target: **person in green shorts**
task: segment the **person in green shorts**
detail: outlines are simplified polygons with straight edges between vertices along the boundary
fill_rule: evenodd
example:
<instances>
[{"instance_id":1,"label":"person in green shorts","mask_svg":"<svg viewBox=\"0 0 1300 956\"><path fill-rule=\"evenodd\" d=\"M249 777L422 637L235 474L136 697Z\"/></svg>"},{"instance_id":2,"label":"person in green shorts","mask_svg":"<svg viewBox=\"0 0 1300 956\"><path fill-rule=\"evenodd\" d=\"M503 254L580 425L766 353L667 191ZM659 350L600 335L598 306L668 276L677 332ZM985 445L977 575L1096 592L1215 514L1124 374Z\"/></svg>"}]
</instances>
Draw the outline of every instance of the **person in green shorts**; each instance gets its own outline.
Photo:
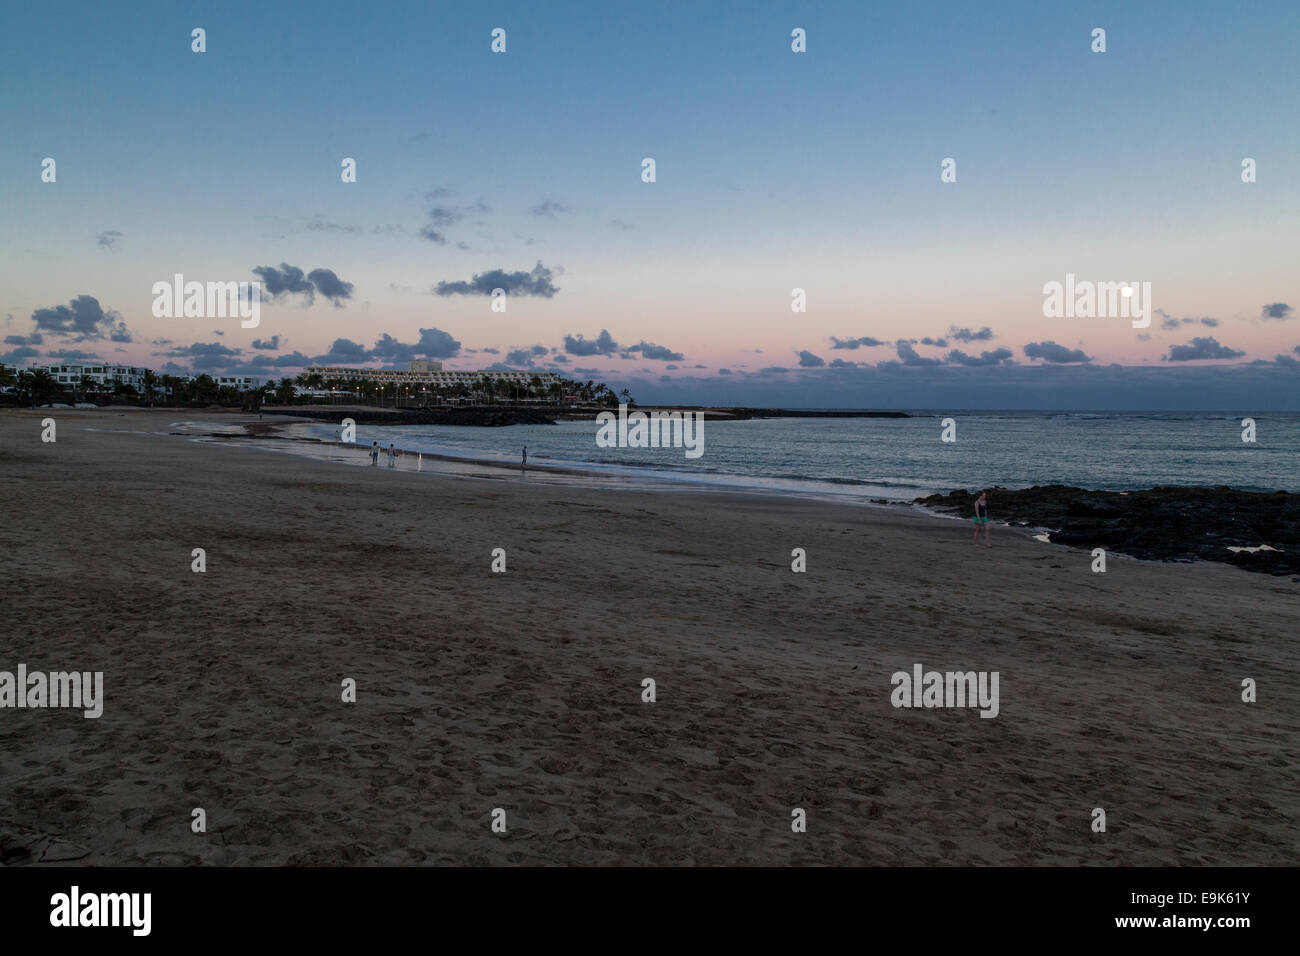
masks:
<instances>
[{"instance_id":1,"label":"person in green shorts","mask_svg":"<svg viewBox=\"0 0 1300 956\"><path fill-rule=\"evenodd\" d=\"M974 518L975 530L973 543L977 545L981 526L984 530L986 547L990 547L989 538L990 533L987 500L987 493L982 491L975 503L975 514Z\"/></svg>"}]
</instances>

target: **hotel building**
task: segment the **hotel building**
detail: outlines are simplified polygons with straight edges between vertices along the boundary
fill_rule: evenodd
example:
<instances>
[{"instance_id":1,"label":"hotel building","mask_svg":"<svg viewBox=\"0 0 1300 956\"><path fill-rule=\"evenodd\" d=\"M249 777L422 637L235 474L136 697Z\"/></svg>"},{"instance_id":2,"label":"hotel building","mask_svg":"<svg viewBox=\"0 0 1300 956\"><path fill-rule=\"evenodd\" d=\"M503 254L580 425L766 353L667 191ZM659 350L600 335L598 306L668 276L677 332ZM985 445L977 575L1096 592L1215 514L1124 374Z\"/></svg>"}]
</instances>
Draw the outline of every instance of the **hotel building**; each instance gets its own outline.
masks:
<instances>
[{"instance_id":1,"label":"hotel building","mask_svg":"<svg viewBox=\"0 0 1300 956\"><path fill-rule=\"evenodd\" d=\"M131 385L139 392L145 392L144 376L146 368L97 364L31 366L32 370L45 370L60 384L78 388L86 377L98 385L111 385L118 382ZM231 387L244 391L254 389L260 384L260 379L247 376L214 376L213 379L219 387ZM154 386L156 392L162 390L161 381Z\"/></svg>"},{"instance_id":2,"label":"hotel building","mask_svg":"<svg viewBox=\"0 0 1300 956\"><path fill-rule=\"evenodd\" d=\"M325 366L309 366L303 369L304 375L319 374L326 380L369 380L385 385L412 386L418 385L449 386L461 384L474 386L485 374L495 380L503 379L513 384L529 386L536 377L545 389L561 380L555 373L543 371L487 370L476 371L456 370L443 370L441 361L411 360L407 370L360 368Z\"/></svg>"}]
</instances>

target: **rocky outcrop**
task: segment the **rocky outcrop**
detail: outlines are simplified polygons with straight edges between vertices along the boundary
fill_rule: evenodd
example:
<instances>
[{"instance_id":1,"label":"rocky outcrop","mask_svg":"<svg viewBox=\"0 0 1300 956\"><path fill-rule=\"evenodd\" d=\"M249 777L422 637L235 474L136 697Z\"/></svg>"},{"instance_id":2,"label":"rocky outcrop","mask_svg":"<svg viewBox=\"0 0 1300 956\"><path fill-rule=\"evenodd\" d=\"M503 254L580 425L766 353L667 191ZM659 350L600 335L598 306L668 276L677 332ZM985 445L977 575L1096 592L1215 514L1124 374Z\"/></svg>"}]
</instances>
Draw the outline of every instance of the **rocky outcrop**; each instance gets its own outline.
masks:
<instances>
[{"instance_id":1,"label":"rocky outcrop","mask_svg":"<svg viewBox=\"0 0 1300 956\"><path fill-rule=\"evenodd\" d=\"M1059 484L1018 490L988 488L989 515L997 522L1047 529L1052 542L1090 549L1099 548L1143 559L1181 561L1200 559L1231 563L1244 569L1278 575L1300 575L1300 495L1280 491L1271 493L1239 491L1226 486L1211 488L1160 487L1125 492L1093 491ZM916 499L916 503L942 511L973 515L977 492L962 491ZM1264 544L1274 550L1230 552L1229 547L1258 547Z\"/></svg>"},{"instance_id":2,"label":"rocky outcrop","mask_svg":"<svg viewBox=\"0 0 1300 956\"><path fill-rule=\"evenodd\" d=\"M263 411L267 414L283 414L327 422L337 423L348 417L358 424L371 425L455 425L489 427L498 427L519 424L556 424L554 417L540 409L509 406L491 406L437 407L426 409L406 409L361 411L310 407L306 406Z\"/></svg>"}]
</instances>

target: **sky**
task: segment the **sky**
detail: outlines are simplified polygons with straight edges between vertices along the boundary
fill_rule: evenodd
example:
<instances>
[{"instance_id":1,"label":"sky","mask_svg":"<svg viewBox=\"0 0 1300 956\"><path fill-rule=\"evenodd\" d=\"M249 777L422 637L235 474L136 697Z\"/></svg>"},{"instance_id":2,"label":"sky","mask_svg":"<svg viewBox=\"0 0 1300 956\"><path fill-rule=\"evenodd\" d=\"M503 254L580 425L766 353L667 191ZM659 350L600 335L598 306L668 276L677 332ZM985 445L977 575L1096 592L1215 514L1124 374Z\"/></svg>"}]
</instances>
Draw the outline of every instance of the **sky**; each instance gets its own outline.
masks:
<instances>
[{"instance_id":1,"label":"sky","mask_svg":"<svg viewBox=\"0 0 1300 956\"><path fill-rule=\"evenodd\" d=\"M449 368L534 367L629 388L639 401L815 407L1114 408L1300 410L1300 140L1299 3L1149 3L665 3L167 3L4 5L0 21L0 362L17 366L92 358L165 370L284 377L311 363L403 367L410 358L439 358ZM265 296L257 329L230 318L155 317L153 285L179 274L189 281L262 281ZM1153 321L1142 330L1123 317L1046 317L1044 286L1067 279L1149 284ZM505 288L505 312L492 311L491 288ZM492 52L493 29L505 30L505 52ZM355 182L343 182L343 160L355 159ZM806 35L806 53L791 49L796 27ZM204 29L205 52L194 52L193 29ZM643 159L654 159L654 182L643 181ZM1243 182L1243 160L1254 160L1254 182Z\"/></svg>"}]
</instances>

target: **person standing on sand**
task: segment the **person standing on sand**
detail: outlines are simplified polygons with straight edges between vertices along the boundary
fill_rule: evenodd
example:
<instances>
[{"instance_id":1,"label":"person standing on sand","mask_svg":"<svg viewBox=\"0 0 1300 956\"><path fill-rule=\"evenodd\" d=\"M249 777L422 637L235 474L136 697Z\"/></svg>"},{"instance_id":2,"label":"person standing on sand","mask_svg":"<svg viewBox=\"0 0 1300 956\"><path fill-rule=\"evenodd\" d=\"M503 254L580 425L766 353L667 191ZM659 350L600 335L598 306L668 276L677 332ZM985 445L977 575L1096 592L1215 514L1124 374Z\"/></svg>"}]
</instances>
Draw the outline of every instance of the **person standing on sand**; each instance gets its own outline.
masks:
<instances>
[{"instance_id":1,"label":"person standing on sand","mask_svg":"<svg viewBox=\"0 0 1300 956\"><path fill-rule=\"evenodd\" d=\"M527 459L527 447L528 446L524 445L522 451L521 472L526 471Z\"/></svg>"},{"instance_id":2,"label":"person standing on sand","mask_svg":"<svg viewBox=\"0 0 1300 956\"><path fill-rule=\"evenodd\" d=\"M991 547L989 540L990 533L986 492L982 490L975 503L975 514L974 518L975 530L973 543L977 545L981 526L984 530L986 547Z\"/></svg>"},{"instance_id":3,"label":"person standing on sand","mask_svg":"<svg viewBox=\"0 0 1300 956\"><path fill-rule=\"evenodd\" d=\"M390 442L390 445L388 451L388 467L391 468L395 467L396 450L393 443Z\"/></svg>"},{"instance_id":4,"label":"person standing on sand","mask_svg":"<svg viewBox=\"0 0 1300 956\"><path fill-rule=\"evenodd\" d=\"M377 441L372 441L371 457L372 461L372 466L377 466L379 451Z\"/></svg>"}]
</instances>

